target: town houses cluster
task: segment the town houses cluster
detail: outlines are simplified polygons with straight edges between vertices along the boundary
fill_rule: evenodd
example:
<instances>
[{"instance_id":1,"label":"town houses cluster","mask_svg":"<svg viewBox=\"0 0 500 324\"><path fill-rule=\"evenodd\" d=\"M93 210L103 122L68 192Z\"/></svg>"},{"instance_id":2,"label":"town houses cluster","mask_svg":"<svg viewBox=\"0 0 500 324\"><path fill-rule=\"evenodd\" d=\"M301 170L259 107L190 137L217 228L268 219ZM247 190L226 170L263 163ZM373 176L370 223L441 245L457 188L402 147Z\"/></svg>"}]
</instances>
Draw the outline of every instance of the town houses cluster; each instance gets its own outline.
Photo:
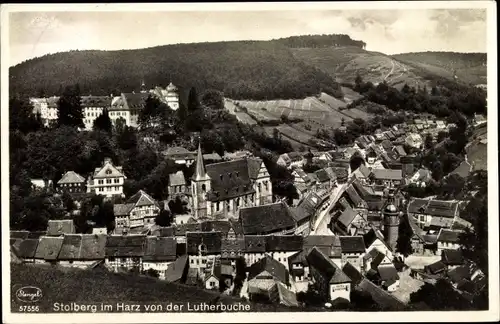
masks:
<instances>
[{"instance_id":1,"label":"town houses cluster","mask_svg":"<svg viewBox=\"0 0 500 324\"><path fill-rule=\"evenodd\" d=\"M139 113L149 95L153 96L166 104L173 110L179 109L179 101L178 88L170 82L168 86L164 88L157 86L152 89L147 90L143 81L140 93L122 93L118 96L94 96L90 95L81 97L81 103L83 115L83 122L86 130L92 129L94 121L101 115L104 109L108 109L109 117L114 125L118 119L122 119L125 125L137 128L138 124ZM43 124L48 126L56 122L58 118L58 103L59 97L53 96L46 98L29 98L34 108L33 113L39 113Z\"/></svg>"},{"instance_id":2,"label":"town houses cluster","mask_svg":"<svg viewBox=\"0 0 500 324\"><path fill-rule=\"evenodd\" d=\"M68 192L78 204L87 194L101 195L109 199L120 196L123 203L114 204L115 228L111 231L96 227L89 233L76 233L73 219L49 220L46 232L11 231L11 257L15 262L52 264L89 269L104 267L111 271L157 271L160 280L218 290L222 284L229 293L234 289L238 259L246 261L246 276L239 293L252 301L263 297L290 307L300 305L296 296L314 286L322 297L331 302L350 299L352 291L365 291L382 307L401 309L405 304L395 296L400 287L405 265L396 249L401 221L408 221L411 229L410 240L414 256L440 258L422 269L412 270L412 276L420 278L446 278L466 297L474 296L481 288L484 276L477 267L464 259L459 249L459 234L469 223L460 216L466 203L458 200L443 201L432 198L405 198L400 191L402 185L413 183L423 188L431 179L430 171L417 165L408 148L422 149L422 135L445 131L450 127L444 121L416 120L411 124L403 124L376 131L373 136L361 136L351 145L324 152L293 152L282 154L276 163L291 170L299 198L288 204L274 196L270 175L262 160L245 151L220 156L214 153L204 155L200 146L193 152L181 147L170 147L163 155L179 164L194 165L194 173L188 180L181 171L170 174L168 186L169 200L179 196L189 206L186 214L176 215L170 227L156 226L155 219L162 208L168 208L166 201L157 201L143 189L126 198L122 187L127 177L122 168L107 158L89 175L81 175L69 169L54 186L55 193ZM110 110L132 123L133 98L142 98L146 93L109 98L110 105L124 110ZM99 107L109 102L104 97L85 107L85 118L95 118ZM465 178L475 168L467 161L453 172ZM366 162L353 170L351 160L357 154ZM52 185L33 178L33 186L48 188ZM154 91L167 98L173 86ZM307 166L315 163L324 166L313 172L306 172Z\"/></svg>"}]
</instances>

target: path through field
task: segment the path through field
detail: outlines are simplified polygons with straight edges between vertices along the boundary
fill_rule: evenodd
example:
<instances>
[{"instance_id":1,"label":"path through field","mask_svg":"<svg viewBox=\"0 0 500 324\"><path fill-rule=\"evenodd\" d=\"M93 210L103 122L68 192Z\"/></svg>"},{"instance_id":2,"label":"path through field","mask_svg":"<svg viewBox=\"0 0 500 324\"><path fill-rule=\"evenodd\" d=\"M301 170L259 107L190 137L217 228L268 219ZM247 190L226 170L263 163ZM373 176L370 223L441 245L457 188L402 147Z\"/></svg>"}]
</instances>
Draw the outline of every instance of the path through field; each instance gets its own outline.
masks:
<instances>
[{"instance_id":1,"label":"path through field","mask_svg":"<svg viewBox=\"0 0 500 324\"><path fill-rule=\"evenodd\" d=\"M383 79L384 80L386 80L393 72L395 67L394 60L391 60L391 62L392 66L390 71L389 72Z\"/></svg>"}]
</instances>

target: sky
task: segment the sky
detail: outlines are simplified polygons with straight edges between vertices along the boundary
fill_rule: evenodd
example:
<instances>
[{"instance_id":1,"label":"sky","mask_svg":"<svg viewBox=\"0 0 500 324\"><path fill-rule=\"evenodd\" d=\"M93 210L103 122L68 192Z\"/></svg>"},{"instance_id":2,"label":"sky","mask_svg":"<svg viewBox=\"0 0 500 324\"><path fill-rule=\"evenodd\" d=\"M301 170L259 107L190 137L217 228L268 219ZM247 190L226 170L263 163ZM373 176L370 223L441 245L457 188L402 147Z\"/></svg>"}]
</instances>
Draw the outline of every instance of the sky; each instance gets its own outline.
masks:
<instances>
[{"instance_id":1,"label":"sky","mask_svg":"<svg viewBox=\"0 0 500 324\"><path fill-rule=\"evenodd\" d=\"M297 35L318 34L346 34L357 40L361 40L367 43L367 50L390 54L425 51L486 52L486 9L438 9L370 10L315 10L236 11L154 12L143 11L137 12L112 12L108 11L90 12L47 11L43 12L10 12L9 17L9 65L13 66L25 60L47 54L65 51L90 49L105 50L134 49L170 44L235 40L264 40Z\"/></svg>"}]
</instances>

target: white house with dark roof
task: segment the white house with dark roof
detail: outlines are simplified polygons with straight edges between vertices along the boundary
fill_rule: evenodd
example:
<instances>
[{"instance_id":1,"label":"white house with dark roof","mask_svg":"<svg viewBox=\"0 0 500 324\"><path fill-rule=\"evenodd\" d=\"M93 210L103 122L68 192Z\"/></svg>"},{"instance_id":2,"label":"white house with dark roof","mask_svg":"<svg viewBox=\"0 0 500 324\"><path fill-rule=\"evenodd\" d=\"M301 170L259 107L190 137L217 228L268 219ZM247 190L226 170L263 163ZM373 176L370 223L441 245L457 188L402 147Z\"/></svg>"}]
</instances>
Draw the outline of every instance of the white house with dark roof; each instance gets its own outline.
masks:
<instances>
[{"instance_id":1,"label":"white house with dark roof","mask_svg":"<svg viewBox=\"0 0 500 324\"><path fill-rule=\"evenodd\" d=\"M245 235L244 238L245 249L244 250L244 258L247 266L250 266L260 260L266 256L266 240L265 236L261 235Z\"/></svg>"},{"instance_id":2,"label":"white house with dark roof","mask_svg":"<svg viewBox=\"0 0 500 324\"><path fill-rule=\"evenodd\" d=\"M340 236L341 258L341 263L343 267L348 261L355 267L359 270L362 266L362 259L366 251L363 236Z\"/></svg>"},{"instance_id":3,"label":"white house with dark roof","mask_svg":"<svg viewBox=\"0 0 500 324\"><path fill-rule=\"evenodd\" d=\"M437 240L437 255L441 255L442 251L445 250L458 250L460 247L460 241L459 237L462 232L443 228L441 228L438 235Z\"/></svg>"},{"instance_id":4,"label":"white house with dark roof","mask_svg":"<svg viewBox=\"0 0 500 324\"><path fill-rule=\"evenodd\" d=\"M155 217L160 213L160 206L151 196L142 190L140 190L132 196L123 204L115 204L114 208L116 228L124 228L128 229L147 226L153 226L155 223Z\"/></svg>"},{"instance_id":5,"label":"white house with dark roof","mask_svg":"<svg viewBox=\"0 0 500 324\"><path fill-rule=\"evenodd\" d=\"M407 208L407 213L415 219L417 224L422 228L434 228L438 229L443 227L450 228L459 217L459 211L460 201L448 201L432 199L425 199L415 198L410 201Z\"/></svg>"},{"instance_id":6,"label":"white house with dark roof","mask_svg":"<svg viewBox=\"0 0 500 324\"><path fill-rule=\"evenodd\" d=\"M93 193L107 197L119 196L124 197L123 190L123 186L124 182L127 178L123 172L123 168L120 166L115 166L112 162L110 158L105 158L102 167L95 169L93 175L89 179L87 187L87 193Z\"/></svg>"},{"instance_id":7,"label":"white house with dark roof","mask_svg":"<svg viewBox=\"0 0 500 324\"><path fill-rule=\"evenodd\" d=\"M289 257L293 255L302 250L303 246L303 236L299 235L271 235L265 236L266 246L266 253L279 262L284 265L287 270L289 270Z\"/></svg>"},{"instance_id":8,"label":"white house with dark roof","mask_svg":"<svg viewBox=\"0 0 500 324\"><path fill-rule=\"evenodd\" d=\"M305 163L305 159L302 153L298 152L289 152L280 155L276 163L279 165L283 167L289 168L289 169L297 167L302 167Z\"/></svg>"},{"instance_id":9,"label":"white house with dark roof","mask_svg":"<svg viewBox=\"0 0 500 324\"><path fill-rule=\"evenodd\" d=\"M104 109L108 109L111 107L111 103L113 98L110 96L94 96L90 95L81 97L81 102L83 117L83 122L86 130L92 130L95 120L103 113Z\"/></svg>"},{"instance_id":10,"label":"white house with dark roof","mask_svg":"<svg viewBox=\"0 0 500 324\"><path fill-rule=\"evenodd\" d=\"M86 180L84 177L73 171L67 171L57 183L59 191L66 191L70 193L82 193L86 192Z\"/></svg>"}]
</instances>

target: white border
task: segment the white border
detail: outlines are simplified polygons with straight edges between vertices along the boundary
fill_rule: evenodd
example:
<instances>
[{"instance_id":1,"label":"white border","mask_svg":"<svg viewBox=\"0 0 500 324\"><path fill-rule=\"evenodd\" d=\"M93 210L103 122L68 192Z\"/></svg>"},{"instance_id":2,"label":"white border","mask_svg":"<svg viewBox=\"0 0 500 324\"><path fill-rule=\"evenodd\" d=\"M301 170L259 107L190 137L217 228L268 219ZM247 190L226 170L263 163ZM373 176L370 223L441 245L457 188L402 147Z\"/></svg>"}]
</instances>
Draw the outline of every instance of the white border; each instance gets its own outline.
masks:
<instances>
[{"instance_id":1,"label":"white border","mask_svg":"<svg viewBox=\"0 0 500 324\"><path fill-rule=\"evenodd\" d=\"M1 5L1 126L2 168L1 186L2 198L2 246L3 312L3 322L8 323L140 323L161 323L166 321L179 323L200 322L306 322L310 321L321 322L343 321L348 322L386 322L445 321L458 322L499 320L498 229L498 211L497 100L497 59L496 6L494 1L426 1L404 2L400 1L368 2L353 2L267 3L201 3L149 4L39 4ZM239 11L302 10L397 9L447 9L465 9L480 8L487 9L488 71L488 104L493 108L488 111L488 154L489 216L489 257L490 310L482 312L426 312L400 313L382 312L378 313L330 312L319 313L303 312L201 314L203 313L161 314L97 314L18 314L10 312L10 267L9 238L8 127L8 97L9 37L8 12L23 11Z\"/></svg>"}]
</instances>

